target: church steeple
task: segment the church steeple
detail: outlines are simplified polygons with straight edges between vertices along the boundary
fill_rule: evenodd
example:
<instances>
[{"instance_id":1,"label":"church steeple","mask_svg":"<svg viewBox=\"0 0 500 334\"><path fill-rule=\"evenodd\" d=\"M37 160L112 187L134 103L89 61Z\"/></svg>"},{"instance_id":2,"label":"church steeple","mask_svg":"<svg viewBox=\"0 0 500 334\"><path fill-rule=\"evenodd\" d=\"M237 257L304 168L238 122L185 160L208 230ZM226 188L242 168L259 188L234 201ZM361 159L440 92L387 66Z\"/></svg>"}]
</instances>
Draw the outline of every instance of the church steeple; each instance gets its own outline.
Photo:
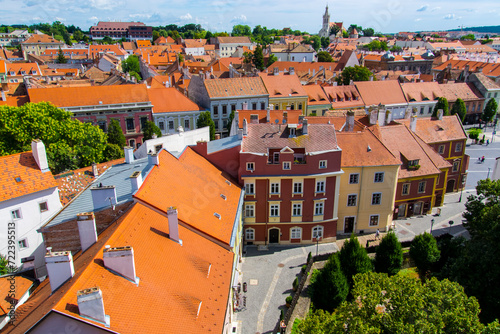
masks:
<instances>
[{"instance_id":1,"label":"church steeple","mask_svg":"<svg viewBox=\"0 0 500 334\"><path fill-rule=\"evenodd\" d=\"M323 16L323 21L322 28L319 33L319 36L322 37L327 37L329 36L330 26L330 15L328 9L328 3L326 6L325 12Z\"/></svg>"}]
</instances>

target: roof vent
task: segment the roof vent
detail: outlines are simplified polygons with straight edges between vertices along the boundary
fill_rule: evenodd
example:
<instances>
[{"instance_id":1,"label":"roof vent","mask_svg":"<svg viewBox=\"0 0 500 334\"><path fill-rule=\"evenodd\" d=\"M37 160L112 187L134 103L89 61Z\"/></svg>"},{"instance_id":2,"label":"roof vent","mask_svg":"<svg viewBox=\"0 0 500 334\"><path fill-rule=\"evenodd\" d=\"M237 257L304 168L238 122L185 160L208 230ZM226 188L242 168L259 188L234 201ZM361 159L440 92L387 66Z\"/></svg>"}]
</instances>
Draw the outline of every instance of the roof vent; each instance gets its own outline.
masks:
<instances>
[{"instance_id":1,"label":"roof vent","mask_svg":"<svg viewBox=\"0 0 500 334\"><path fill-rule=\"evenodd\" d=\"M219 196L225 200L228 198L223 194L222 194Z\"/></svg>"},{"instance_id":2,"label":"roof vent","mask_svg":"<svg viewBox=\"0 0 500 334\"><path fill-rule=\"evenodd\" d=\"M214 216L220 220L221 219L221 215L217 213L214 213Z\"/></svg>"},{"instance_id":3,"label":"roof vent","mask_svg":"<svg viewBox=\"0 0 500 334\"><path fill-rule=\"evenodd\" d=\"M230 186L231 184L231 182L227 180L224 181Z\"/></svg>"},{"instance_id":4,"label":"roof vent","mask_svg":"<svg viewBox=\"0 0 500 334\"><path fill-rule=\"evenodd\" d=\"M368 144L367 148L367 152L371 152L372 150L370 146Z\"/></svg>"},{"instance_id":5,"label":"roof vent","mask_svg":"<svg viewBox=\"0 0 500 334\"><path fill-rule=\"evenodd\" d=\"M15 180L17 183L23 182L22 181L21 177L16 177Z\"/></svg>"},{"instance_id":6,"label":"roof vent","mask_svg":"<svg viewBox=\"0 0 500 334\"><path fill-rule=\"evenodd\" d=\"M101 101L99 101L99 104L103 104L103 102Z\"/></svg>"}]
</instances>

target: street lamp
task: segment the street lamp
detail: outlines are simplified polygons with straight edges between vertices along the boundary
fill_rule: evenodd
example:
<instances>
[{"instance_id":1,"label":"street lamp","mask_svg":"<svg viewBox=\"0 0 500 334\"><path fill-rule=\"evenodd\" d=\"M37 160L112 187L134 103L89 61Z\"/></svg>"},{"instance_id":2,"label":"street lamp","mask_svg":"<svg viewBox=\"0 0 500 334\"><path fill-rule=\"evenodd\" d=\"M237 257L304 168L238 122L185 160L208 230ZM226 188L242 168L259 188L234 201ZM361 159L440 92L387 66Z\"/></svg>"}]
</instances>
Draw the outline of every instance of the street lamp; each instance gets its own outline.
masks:
<instances>
[{"instance_id":1,"label":"street lamp","mask_svg":"<svg viewBox=\"0 0 500 334\"><path fill-rule=\"evenodd\" d=\"M451 227L454 223L455 222L451 220L447 223L449 223L449 230L448 234L452 235L451 234Z\"/></svg>"},{"instance_id":2,"label":"street lamp","mask_svg":"<svg viewBox=\"0 0 500 334\"><path fill-rule=\"evenodd\" d=\"M487 179L489 179L489 176L491 168L488 168Z\"/></svg>"},{"instance_id":3,"label":"street lamp","mask_svg":"<svg viewBox=\"0 0 500 334\"><path fill-rule=\"evenodd\" d=\"M320 234L316 232L316 233L313 234L313 236L316 240L317 248L316 256L318 256L319 241L321 238L322 237L318 235Z\"/></svg>"},{"instance_id":4,"label":"street lamp","mask_svg":"<svg viewBox=\"0 0 500 334\"><path fill-rule=\"evenodd\" d=\"M434 217L432 220L431 218L431 225L430 234L432 234L433 224L434 226L435 221Z\"/></svg>"}]
</instances>

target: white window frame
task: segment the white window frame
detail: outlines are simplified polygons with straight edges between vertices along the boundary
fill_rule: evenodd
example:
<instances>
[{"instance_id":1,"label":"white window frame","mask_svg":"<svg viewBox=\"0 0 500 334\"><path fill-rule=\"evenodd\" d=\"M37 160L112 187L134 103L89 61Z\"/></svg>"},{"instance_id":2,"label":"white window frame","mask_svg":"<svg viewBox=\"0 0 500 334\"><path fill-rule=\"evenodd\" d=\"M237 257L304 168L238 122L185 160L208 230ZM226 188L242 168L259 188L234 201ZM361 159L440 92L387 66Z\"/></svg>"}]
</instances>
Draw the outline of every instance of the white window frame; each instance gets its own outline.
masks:
<instances>
[{"instance_id":1,"label":"white window frame","mask_svg":"<svg viewBox=\"0 0 500 334\"><path fill-rule=\"evenodd\" d=\"M407 195L410 193L410 185L412 184L408 183L404 183L402 186L402 192L401 194L402 196ZM405 188L405 186L406 186L408 187ZM405 191L406 188L406 192Z\"/></svg>"},{"instance_id":2,"label":"white window frame","mask_svg":"<svg viewBox=\"0 0 500 334\"><path fill-rule=\"evenodd\" d=\"M324 181L316 181L316 185L315 189L316 191L314 192L319 193L325 193L326 182Z\"/></svg>"},{"instance_id":3,"label":"white window frame","mask_svg":"<svg viewBox=\"0 0 500 334\"><path fill-rule=\"evenodd\" d=\"M460 163L460 161L454 161L453 164L452 171L455 172L459 171Z\"/></svg>"},{"instance_id":4,"label":"white window frame","mask_svg":"<svg viewBox=\"0 0 500 334\"><path fill-rule=\"evenodd\" d=\"M302 204L301 202L299 203L292 203L292 217L298 217L302 216Z\"/></svg>"},{"instance_id":5,"label":"white window frame","mask_svg":"<svg viewBox=\"0 0 500 334\"><path fill-rule=\"evenodd\" d=\"M376 172L374 175L374 183L383 183L385 178L385 172Z\"/></svg>"},{"instance_id":6,"label":"white window frame","mask_svg":"<svg viewBox=\"0 0 500 334\"><path fill-rule=\"evenodd\" d=\"M418 193L425 193L426 185L426 181L421 181L420 183L419 181L418 188Z\"/></svg>"},{"instance_id":7,"label":"white window frame","mask_svg":"<svg viewBox=\"0 0 500 334\"><path fill-rule=\"evenodd\" d=\"M327 160L320 160L319 163L319 169L323 169L327 168Z\"/></svg>"},{"instance_id":8,"label":"white window frame","mask_svg":"<svg viewBox=\"0 0 500 334\"><path fill-rule=\"evenodd\" d=\"M48 202L47 201L43 201L38 203L39 204L39 208L40 212L45 212L49 211L48 204ZM42 207L40 206L45 205L45 209L43 210L42 211Z\"/></svg>"},{"instance_id":9,"label":"white window frame","mask_svg":"<svg viewBox=\"0 0 500 334\"><path fill-rule=\"evenodd\" d=\"M20 250L24 249L29 248L28 240L27 238L23 238L23 239L18 240L18 247ZM21 246L21 244L22 243L25 245Z\"/></svg>"},{"instance_id":10,"label":"white window frame","mask_svg":"<svg viewBox=\"0 0 500 334\"><path fill-rule=\"evenodd\" d=\"M22 219L22 212L20 208L15 208L17 209L11 210L11 217L13 220L17 220Z\"/></svg>"},{"instance_id":11,"label":"white window frame","mask_svg":"<svg viewBox=\"0 0 500 334\"><path fill-rule=\"evenodd\" d=\"M303 192L303 182L294 182L293 185L293 194L302 194ZM296 191L296 184L299 189L300 187L300 192L296 192L295 189Z\"/></svg>"},{"instance_id":12,"label":"white window frame","mask_svg":"<svg viewBox=\"0 0 500 334\"><path fill-rule=\"evenodd\" d=\"M349 184L359 184L359 173L353 173L349 175Z\"/></svg>"},{"instance_id":13,"label":"white window frame","mask_svg":"<svg viewBox=\"0 0 500 334\"><path fill-rule=\"evenodd\" d=\"M455 149L456 154L457 152L461 152L463 148L463 144L462 142L458 142L457 144L456 142Z\"/></svg>"},{"instance_id":14,"label":"white window frame","mask_svg":"<svg viewBox=\"0 0 500 334\"><path fill-rule=\"evenodd\" d=\"M252 171L252 173L255 169L255 163L253 162L247 162L246 165L246 170L248 171Z\"/></svg>"},{"instance_id":15,"label":"white window frame","mask_svg":"<svg viewBox=\"0 0 500 334\"><path fill-rule=\"evenodd\" d=\"M291 170L291 162L285 161L284 163L283 161L282 169L285 170Z\"/></svg>"},{"instance_id":16,"label":"white window frame","mask_svg":"<svg viewBox=\"0 0 500 334\"><path fill-rule=\"evenodd\" d=\"M270 204L269 209L269 216L272 217L279 217L280 215L280 204L278 203L272 203L274 204Z\"/></svg>"},{"instance_id":17,"label":"white window frame","mask_svg":"<svg viewBox=\"0 0 500 334\"><path fill-rule=\"evenodd\" d=\"M255 229L251 228L247 228L246 230L245 228L245 240L255 240Z\"/></svg>"},{"instance_id":18,"label":"white window frame","mask_svg":"<svg viewBox=\"0 0 500 334\"><path fill-rule=\"evenodd\" d=\"M322 201L315 203L314 212L314 216L319 216L324 215L324 202Z\"/></svg>"},{"instance_id":19,"label":"white window frame","mask_svg":"<svg viewBox=\"0 0 500 334\"><path fill-rule=\"evenodd\" d=\"M248 195L255 195L255 184L253 183L245 183L245 194Z\"/></svg>"},{"instance_id":20,"label":"white window frame","mask_svg":"<svg viewBox=\"0 0 500 334\"><path fill-rule=\"evenodd\" d=\"M292 227L290 230L290 239L301 239L302 237L302 228L300 227Z\"/></svg>"},{"instance_id":21,"label":"white window frame","mask_svg":"<svg viewBox=\"0 0 500 334\"><path fill-rule=\"evenodd\" d=\"M255 216L255 204L245 204L245 217L248 218L254 218Z\"/></svg>"},{"instance_id":22,"label":"white window frame","mask_svg":"<svg viewBox=\"0 0 500 334\"><path fill-rule=\"evenodd\" d=\"M371 201L372 205L381 205L382 201L382 193L380 192L374 192L376 193L372 193L372 199ZM379 198L378 203L374 203L374 199L376 195L380 195L377 197Z\"/></svg>"},{"instance_id":23,"label":"white window frame","mask_svg":"<svg viewBox=\"0 0 500 334\"><path fill-rule=\"evenodd\" d=\"M348 194L347 199L347 201L346 206L350 207L354 207L357 206L357 199L358 195L356 194ZM350 205L350 197L351 197L354 196L355 202L355 204L354 205Z\"/></svg>"},{"instance_id":24,"label":"white window frame","mask_svg":"<svg viewBox=\"0 0 500 334\"><path fill-rule=\"evenodd\" d=\"M280 183L278 182L274 182L270 183L270 194L280 194Z\"/></svg>"},{"instance_id":25,"label":"white window frame","mask_svg":"<svg viewBox=\"0 0 500 334\"><path fill-rule=\"evenodd\" d=\"M319 225L312 228L312 238L323 238L324 232L324 227ZM316 237L315 235L316 232Z\"/></svg>"},{"instance_id":26,"label":"white window frame","mask_svg":"<svg viewBox=\"0 0 500 334\"><path fill-rule=\"evenodd\" d=\"M445 150L445 145L440 145L438 149L438 154L444 154Z\"/></svg>"},{"instance_id":27,"label":"white window frame","mask_svg":"<svg viewBox=\"0 0 500 334\"><path fill-rule=\"evenodd\" d=\"M379 226L380 220L380 215L376 214L374 215L370 215L369 224L370 227ZM372 218L373 218L376 217L376 220L377 224L372 224Z\"/></svg>"}]
</instances>

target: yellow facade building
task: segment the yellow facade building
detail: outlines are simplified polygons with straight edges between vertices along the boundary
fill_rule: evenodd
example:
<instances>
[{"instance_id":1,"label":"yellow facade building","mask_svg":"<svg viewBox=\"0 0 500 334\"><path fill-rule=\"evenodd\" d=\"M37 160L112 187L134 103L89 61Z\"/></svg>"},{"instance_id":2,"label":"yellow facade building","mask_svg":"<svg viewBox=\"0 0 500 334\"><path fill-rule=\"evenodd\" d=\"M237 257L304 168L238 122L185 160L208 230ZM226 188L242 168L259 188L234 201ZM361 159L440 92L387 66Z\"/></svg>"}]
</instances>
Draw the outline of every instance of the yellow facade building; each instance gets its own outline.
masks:
<instances>
[{"instance_id":1,"label":"yellow facade building","mask_svg":"<svg viewBox=\"0 0 500 334\"><path fill-rule=\"evenodd\" d=\"M304 115L307 109L308 95L304 89L297 75L288 73L288 74L277 72L271 73L261 73L259 74L269 94L269 104L272 104L275 110L302 110Z\"/></svg>"}]
</instances>

